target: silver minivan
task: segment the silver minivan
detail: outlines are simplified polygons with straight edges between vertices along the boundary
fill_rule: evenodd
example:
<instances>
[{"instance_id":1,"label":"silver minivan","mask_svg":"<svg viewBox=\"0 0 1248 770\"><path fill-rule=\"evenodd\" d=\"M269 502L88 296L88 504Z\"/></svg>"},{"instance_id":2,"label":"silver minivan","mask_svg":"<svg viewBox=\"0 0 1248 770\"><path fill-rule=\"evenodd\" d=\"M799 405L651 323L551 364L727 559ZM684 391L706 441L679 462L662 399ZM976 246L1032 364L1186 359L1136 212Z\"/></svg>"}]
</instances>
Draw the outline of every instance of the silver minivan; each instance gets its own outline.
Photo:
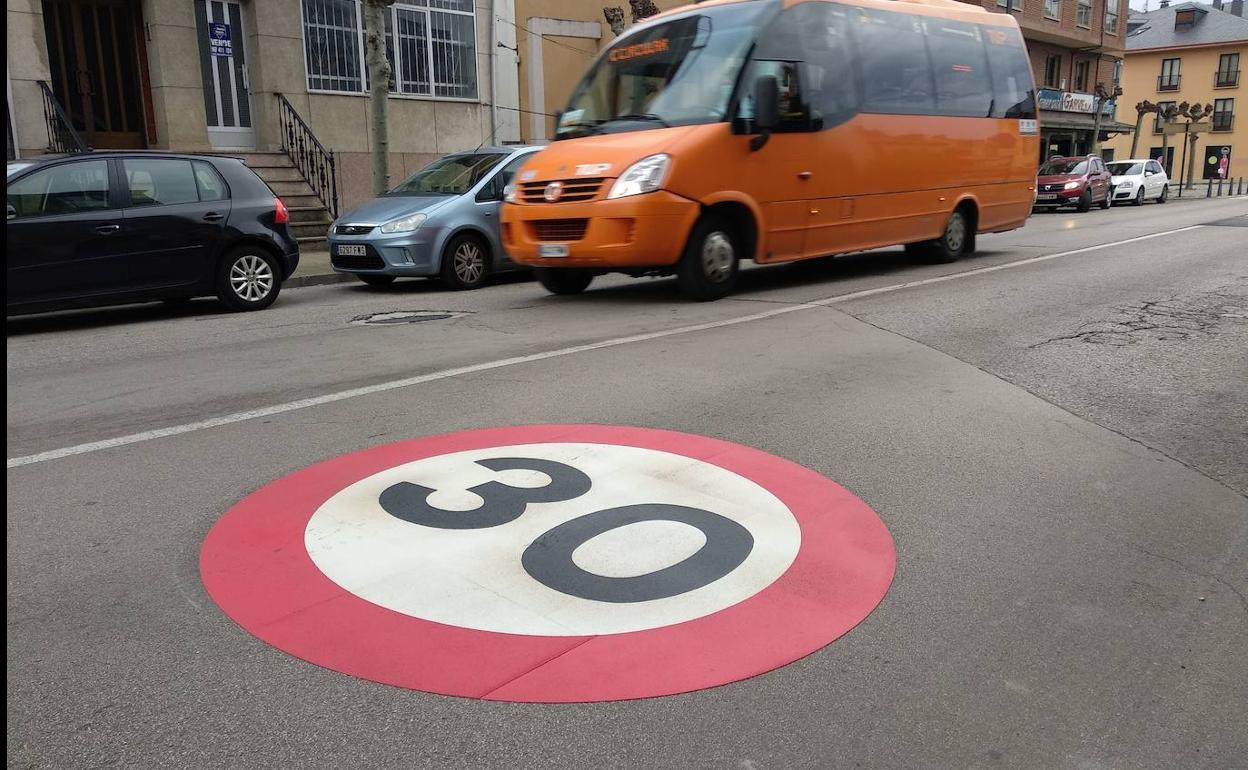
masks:
<instances>
[{"instance_id":1,"label":"silver minivan","mask_svg":"<svg viewBox=\"0 0 1248 770\"><path fill-rule=\"evenodd\" d=\"M352 274L369 285L386 285L401 277L439 277L449 289L475 289L482 285L489 273L516 268L502 248L499 232L499 215L505 189L518 169L540 146L486 147L469 152L455 153L432 162L384 194L342 215L331 226L328 239L333 270Z\"/></svg>"}]
</instances>

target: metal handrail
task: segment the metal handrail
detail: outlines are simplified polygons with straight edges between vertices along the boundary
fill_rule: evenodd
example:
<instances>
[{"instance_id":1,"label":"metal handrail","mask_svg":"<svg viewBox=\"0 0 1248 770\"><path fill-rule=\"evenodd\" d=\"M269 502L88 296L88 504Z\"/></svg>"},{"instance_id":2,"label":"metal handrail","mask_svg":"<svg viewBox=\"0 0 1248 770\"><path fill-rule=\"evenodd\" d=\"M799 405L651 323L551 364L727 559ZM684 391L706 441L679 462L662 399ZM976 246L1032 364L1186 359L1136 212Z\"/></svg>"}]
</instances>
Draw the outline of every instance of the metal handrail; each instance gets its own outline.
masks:
<instances>
[{"instance_id":1,"label":"metal handrail","mask_svg":"<svg viewBox=\"0 0 1248 770\"><path fill-rule=\"evenodd\" d=\"M78 133L53 92L45 81L37 81L42 93L44 105L44 114L49 141L48 148L49 153L71 153L90 152L89 148Z\"/></svg>"},{"instance_id":2,"label":"metal handrail","mask_svg":"<svg viewBox=\"0 0 1248 770\"><path fill-rule=\"evenodd\" d=\"M1219 70L1215 72L1215 88L1228 88L1238 86L1240 70Z\"/></svg>"},{"instance_id":3,"label":"metal handrail","mask_svg":"<svg viewBox=\"0 0 1248 770\"><path fill-rule=\"evenodd\" d=\"M1233 130L1234 115L1229 113L1214 113L1212 116L1212 126L1211 130L1214 132L1228 132Z\"/></svg>"},{"instance_id":4,"label":"metal handrail","mask_svg":"<svg viewBox=\"0 0 1248 770\"><path fill-rule=\"evenodd\" d=\"M284 94L277 93L282 149L294 163L318 197L336 220L338 213L338 194L336 178L336 155L324 147Z\"/></svg>"},{"instance_id":5,"label":"metal handrail","mask_svg":"<svg viewBox=\"0 0 1248 770\"><path fill-rule=\"evenodd\" d=\"M1176 91L1180 89L1181 75L1175 75L1168 77L1163 75L1158 77L1157 91L1161 92L1168 91Z\"/></svg>"}]
</instances>

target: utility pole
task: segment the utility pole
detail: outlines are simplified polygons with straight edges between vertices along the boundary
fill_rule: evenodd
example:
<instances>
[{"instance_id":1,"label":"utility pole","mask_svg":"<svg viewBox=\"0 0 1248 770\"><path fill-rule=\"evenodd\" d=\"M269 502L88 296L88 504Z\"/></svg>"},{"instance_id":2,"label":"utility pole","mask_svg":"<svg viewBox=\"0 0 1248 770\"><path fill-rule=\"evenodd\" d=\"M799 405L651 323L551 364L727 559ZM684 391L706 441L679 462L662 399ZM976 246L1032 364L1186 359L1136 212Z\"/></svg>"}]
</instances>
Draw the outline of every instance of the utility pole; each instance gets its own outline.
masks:
<instances>
[{"instance_id":1,"label":"utility pole","mask_svg":"<svg viewBox=\"0 0 1248 770\"><path fill-rule=\"evenodd\" d=\"M388 130L388 100L391 69L386 53L385 18L395 0L365 0L366 58L370 87L371 124L370 129L372 141L373 191L375 195L385 194L389 188L388 157L389 153Z\"/></svg>"}]
</instances>

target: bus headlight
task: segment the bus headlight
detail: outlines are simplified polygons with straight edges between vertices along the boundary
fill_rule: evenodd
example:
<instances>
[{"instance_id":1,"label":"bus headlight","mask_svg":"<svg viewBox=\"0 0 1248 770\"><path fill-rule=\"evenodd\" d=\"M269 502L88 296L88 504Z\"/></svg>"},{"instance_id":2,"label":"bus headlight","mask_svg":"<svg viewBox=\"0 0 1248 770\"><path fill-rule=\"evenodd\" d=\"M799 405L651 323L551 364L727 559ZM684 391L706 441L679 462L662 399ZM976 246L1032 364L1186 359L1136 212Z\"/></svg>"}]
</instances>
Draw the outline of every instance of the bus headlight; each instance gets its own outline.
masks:
<instances>
[{"instance_id":1,"label":"bus headlight","mask_svg":"<svg viewBox=\"0 0 1248 770\"><path fill-rule=\"evenodd\" d=\"M607 195L608 200L653 192L662 187L670 164L670 156L665 154L657 154L643 158L626 169L615 182Z\"/></svg>"}]
</instances>

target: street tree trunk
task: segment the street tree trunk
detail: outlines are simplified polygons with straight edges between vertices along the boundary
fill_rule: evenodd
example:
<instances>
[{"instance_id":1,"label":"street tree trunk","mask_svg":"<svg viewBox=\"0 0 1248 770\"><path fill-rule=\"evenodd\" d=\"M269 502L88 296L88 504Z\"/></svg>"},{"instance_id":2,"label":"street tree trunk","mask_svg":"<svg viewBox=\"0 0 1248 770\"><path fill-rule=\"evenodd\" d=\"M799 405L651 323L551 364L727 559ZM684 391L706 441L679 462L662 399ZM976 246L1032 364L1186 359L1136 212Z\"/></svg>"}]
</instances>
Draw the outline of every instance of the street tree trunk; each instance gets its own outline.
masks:
<instances>
[{"instance_id":1,"label":"street tree trunk","mask_svg":"<svg viewBox=\"0 0 1248 770\"><path fill-rule=\"evenodd\" d=\"M375 195L385 194L389 188L388 158L389 154L388 129L388 98L391 69L386 53L385 18L395 0L365 0L366 58L370 87L370 131L372 142L373 191Z\"/></svg>"}]
</instances>

